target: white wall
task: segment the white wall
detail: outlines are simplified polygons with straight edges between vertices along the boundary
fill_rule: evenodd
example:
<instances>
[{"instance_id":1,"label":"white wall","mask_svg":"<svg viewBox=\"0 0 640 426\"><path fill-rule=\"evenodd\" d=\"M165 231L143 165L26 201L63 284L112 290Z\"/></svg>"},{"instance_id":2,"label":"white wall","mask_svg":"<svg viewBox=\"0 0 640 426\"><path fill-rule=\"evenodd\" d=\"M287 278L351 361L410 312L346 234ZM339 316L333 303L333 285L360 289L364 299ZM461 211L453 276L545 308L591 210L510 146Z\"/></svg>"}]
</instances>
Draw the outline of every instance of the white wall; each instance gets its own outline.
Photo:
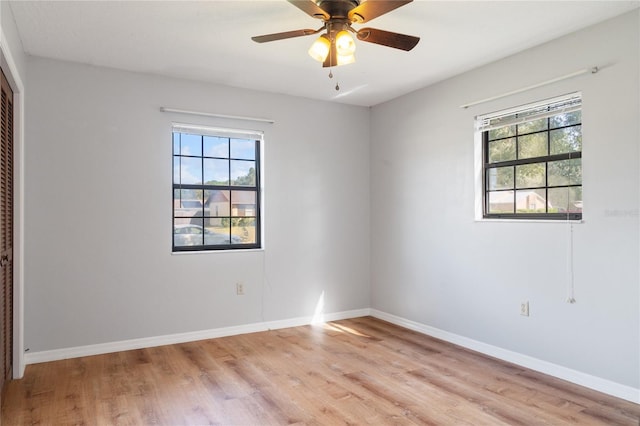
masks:
<instances>
[{"instance_id":1,"label":"white wall","mask_svg":"<svg viewBox=\"0 0 640 426\"><path fill-rule=\"evenodd\" d=\"M326 314L369 307L369 109L67 63L29 57L28 72L26 171L26 325L25 346L33 352L302 317L312 316L323 293ZM172 174L171 121L265 130L265 251L171 255ZM277 122L269 124L160 113L161 106L226 114L270 118ZM244 282L246 296L235 295L235 282Z\"/></svg>"},{"instance_id":2,"label":"white wall","mask_svg":"<svg viewBox=\"0 0 640 426\"><path fill-rule=\"evenodd\" d=\"M372 308L429 326L635 388L640 388L639 225L639 15L636 11L372 108L371 122L371 168ZM583 93L583 132L584 222L574 226L574 256L576 304L566 304L568 224L549 223L504 223L474 222L474 116L579 90ZM596 75L589 74L464 110L461 105L596 65L604 67ZM531 317L519 316L519 304L526 299L530 302Z\"/></svg>"}]
</instances>

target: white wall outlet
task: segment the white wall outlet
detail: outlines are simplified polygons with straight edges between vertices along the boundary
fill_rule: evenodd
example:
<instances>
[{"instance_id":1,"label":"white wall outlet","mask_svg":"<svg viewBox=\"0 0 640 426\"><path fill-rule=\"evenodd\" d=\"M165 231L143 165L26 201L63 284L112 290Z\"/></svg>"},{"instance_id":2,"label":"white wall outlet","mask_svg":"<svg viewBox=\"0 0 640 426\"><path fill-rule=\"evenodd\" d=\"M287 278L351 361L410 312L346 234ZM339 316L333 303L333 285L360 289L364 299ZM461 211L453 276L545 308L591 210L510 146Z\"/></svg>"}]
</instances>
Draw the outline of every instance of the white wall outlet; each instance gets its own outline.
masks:
<instances>
[{"instance_id":1,"label":"white wall outlet","mask_svg":"<svg viewBox=\"0 0 640 426\"><path fill-rule=\"evenodd\" d=\"M520 315L525 316L529 316L529 302L527 301L520 303Z\"/></svg>"},{"instance_id":2,"label":"white wall outlet","mask_svg":"<svg viewBox=\"0 0 640 426\"><path fill-rule=\"evenodd\" d=\"M244 289L244 284L239 282L237 282L236 285L236 291L237 295L243 295L245 294Z\"/></svg>"}]
</instances>

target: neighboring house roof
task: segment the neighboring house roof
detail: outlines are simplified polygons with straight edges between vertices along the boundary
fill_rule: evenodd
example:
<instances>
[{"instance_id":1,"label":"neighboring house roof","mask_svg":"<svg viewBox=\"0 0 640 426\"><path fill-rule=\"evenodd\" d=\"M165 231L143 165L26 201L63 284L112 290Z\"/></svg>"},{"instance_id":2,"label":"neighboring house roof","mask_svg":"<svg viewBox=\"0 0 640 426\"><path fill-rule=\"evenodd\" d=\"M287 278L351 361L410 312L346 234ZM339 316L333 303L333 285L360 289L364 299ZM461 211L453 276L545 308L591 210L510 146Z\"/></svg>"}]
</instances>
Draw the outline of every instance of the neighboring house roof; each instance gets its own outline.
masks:
<instances>
[{"instance_id":1,"label":"neighboring house roof","mask_svg":"<svg viewBox=\"0 0 640 426\"><path fill-rule=\"evenodd\" d=\"M209 193L211 194L205 203L206 206L210 204L212 202L228 202L229 200L224 191L213 191Z\"/></svg>"},{"instance_id":2,"label":"neighboring house roof","mask_svg":"<svg viewBox=\"0 0 640 426\"><path fill-rule=\"evenodd\" d=\"M201 208L202 206L202 201L200 200L195 199L191 200L185 199L179 200L181 199L174 199L174 207L177 208Z\"/></svg>"},{"instance_id":3,"label":"neighboring house roof","mask_svg":"<svg viewBox=\"0 0 640 426\"><path fill-rule=\"evenodd\" d=\"M256 204L256 196L254 191L233 191L232 199L232 204ZM211 194L205 203L205 206L209 206L210 202L211 203L229 202L229 198L227 197L228 191L213 191L209 193Z\"/></svg>"}]
</instances>

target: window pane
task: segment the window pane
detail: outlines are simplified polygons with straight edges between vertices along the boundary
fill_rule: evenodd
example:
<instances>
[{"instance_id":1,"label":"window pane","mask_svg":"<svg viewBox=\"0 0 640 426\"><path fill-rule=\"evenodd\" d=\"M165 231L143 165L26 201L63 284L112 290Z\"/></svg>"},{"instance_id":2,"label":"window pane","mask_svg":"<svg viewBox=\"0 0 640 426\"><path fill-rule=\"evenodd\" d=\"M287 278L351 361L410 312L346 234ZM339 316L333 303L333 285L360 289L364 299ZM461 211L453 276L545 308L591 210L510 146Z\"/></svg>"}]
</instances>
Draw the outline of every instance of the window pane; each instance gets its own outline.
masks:
<instances>
[{"instance_id":1,"label":"window pane","mask_svg":"<svg viewBox=\"0 0 640 426\"><path fill-rule=\"evenodd\" d=\"M551 129L559 127L567 126L571 125L580 124L581 122L581 111L575 111L569 113L561 114L551 117L549 123Z\"/></svg>"},{"instance_id":2,"label":"window pane","mask_svg":"<svg viewBox=\"0 0 640 426\"><path fill-rule=\"evenodd\" d=\"M489 140L492 140L501 138L505 138L511 136L515 136L516 132L516 127L517 126L513 125L512 126L508 126L495 129L489 130L488 134Z\"/></svg>"},{"instance_id":3,"label":"window pane","mask_svg":"<svg viewBox=\"0 0 640 426\"><path fill-rule=\"evenodd\" d=\"M255 160L256 143L254 140L238 139L231 139L231 158L251 160Z\"/></svg>"},{"instance_id":4,"label":"window pane","mask_svg":"<svg viewBox=\"0 0 640 426\"><path fill-rule=\"evenodd\" d=\"M174 226L174 230L173 237L175 246L185 246L202 245L204 240L203 237L203 219L192 219L187 223L176 223Z\"/></svg>"},{"instance_id":5,"label":"window pane","mask_svg":"<svg viewBox=\"0 0 640 426\"><path fill-rule=\"evenodd\" d=\"M488 170L487 178L488 180L487 185L490 190L505 189L509 189L514 187L514 169L511 165L510 167L506 167L492 168Z\"/></svg>"},{"instance_id":6,"label":"window pane","mask_svg":"<svg viewBox=\"0 0 640 426\"><path fill-rule=\"evenodd\" d=\"M545 163L536 163L524 165L516 166L516 188L529 188L545 186Z\"/></svg>"},{"instance_id":7,"label":"window pane","mask_svg":"<svg viewBox=\"0 0 640 426\"><path fill-rule=\"evenodd\" d=\"M212 245L229 244L231 240L230 234L230 230L231 218L222 218L216 219L212 218L207 220L207 224L205 234L205 241L207 245Z\"/></svg>"},{"instance_id":8,"label":"window pane","mask_svg":"<svg viewBox=\"0 0 640 426\"><path fill-rule=\"evenodd\" d=\"M542 132L520 137L518 137L518 159L531 158L549 155L547 153L547 132Z\"/></svg>"},{"instance_id":9,"label":"window pane","mask_svg":"<svg viewBox=\"0 0 640 426\"><path fill-rule=\"evenodd\" d=\"M180 152L180 133L174 132L173 134L172 132L173 144L173 153L174 155L178 155Z\"/></svg>"},{"instance_id":10,"label":"window pane","mask_svg":"<svg viewBox=\"0 0 640 426\"><path fill-rule=\"evenodd\" d=\"M193 156L202 156L202 136L182 133L180 134L181 144L180 155Z\"/></svg>"},{"instance_id":11,"label":"window pane","mask_svg":"<svg viewBox=\"0 0 640 426\"><path fill-rule=\"evenodd\" d=\"M256 222L255 218L236 218L232 219L232 243L240 243L247 244L256 242Z\"/></svg>"},{"instance_id":12,"label":"window pane","mask_svg":"<svg viewBox=\"0 0 640 426\"><path fill-rule=\"evenodd\" d=\"M256 184L255 161L231 160L231 179L232 185L241 186L255 186Z\"/></svg>"},{"instance_id":13,"label":"window pane","mask_svg":"<svg viewBox=\"0 0 640 426\"><path fill-rule=\"evenodd\" d=\"M547 118L536 120L523 123L518 125L518 135L529 133L536 132L547 129Z\"/></svg>"},{"instance_id":14,"label":"window pane","mask_svg":"<svg viewBox=\"0 0 640 426\"><path fill-rule=\"evenodd\" d=\"M582 186L574 187L550 188L548 191L549 203L549 212L558 213L582 213Z\"/></svg>"},{"instance_id":15,"label":"window pane","mask_svg":"<svg viewBox=\"0 0 640 426\"><path fill-rule=\"evenodd\" d=\"M546 213L546 208L545 189L538 189L536 190L522 190L516 191L516 213Z\"/></svg>"},{"instance_id":16,"label":"window pane","mask_svg":"<svg viewBox=\"0 0 640 426\"><path fill-rule=\"evenodd\" d=\"M573 185L577 185L582 183L582 178L581 159L570 159L568 160L564 160L549 162L548 165L548 186Z\"/></svg>"},{"instance_id":17,"label":"window pane","mask_svg":"<svg viewBox=\"0 0 640 426\"><path fill-rule=\"evenodd\" d=\"M230 216L230 191L226 190L205 190L205 214L209 216L219 217L222 216Z\"/></svg>"},{"instance_id":18,"label":"window pane","mask_svg":"<svg viewBox=\"0 0 640 426\"><path fill-rule=\"evenodd\" d=\"M177 184L181 183L180 182L180 157L174 155L173 160L173 182Z\"/></svg>"},{"instance_id":19,"label":"window pane","mask_svg":"<svg viewBox=\"0 0 640 426\"><path fill-rule=\"evenodd\" d=\"M551 155L572 152L578 152L582 150L582 139L581 126L574 126L550 131Z\"/></svg>"},{"instance_id":20,"label":"window pane","mask_svg":"<svg viewBox=\"0 0 640 426\"><path fill-rule=\"evenodd\" d=\"M242 216L257 216L256 207L256 201L257 191L231 191L231 215L235 217Z\"/></svg>"},{"instance_id":21,"label":"window pane","mask_svg":"<svg viewBox=\"0 0 640 426\"><path fill-rule=\"evenodd\" d=\"M198 217L203 215L203 206L202 199L203 191L190 189L184 190L174 190L174 216L179 217Z\"/></svg>"},{"instance_id":22,"label":"window pane","mask_svg":"<svg viewBox=\"0 0 640 426\"><path fill-rule=\"evenodd\" d=\"M218 159L214 159L204 158L204 176L205 184L210 185L229 185L228 174L229 160Z\"/></svg>"},{"instance_id":23,"label":"window pane","mask_svg":"<svg viewBox=\"0 0 640 426\"><path fill-rule=\"evenodd\" d=\"M220 137L204 136L203 139L204 152L204 156L208 157L229 158L229 139Z\"/></svg>"},{"instance_id":24,"label":"window pane","mask_svg":"<svg viewBox=\"0 0 640 426\"><path fill-rule=\"evenodd\" d=\"M514 191L502 191L498 192L488 192L488 204L489 213L493 214L504 213L514 213Z\"/></svg>"},{"instance_id":25,"label":"window pane","mask_svg":"<svg viewBox=\"0 0 640 426\"><path fill-rule=\"evenodd\" d=\"M493 163L503 161L508 161L516 159L516 138L509 138L490 142L488 144L489 153L488 158L489 163Z\"/></svg>"},{"instance_id":26,"label":"window pane","mask_svg":"<svg viewBox=\"0 0 640 426\"><path fill-rule=\"evenodd\" d=\"M202 163L201 158L180 157L181 166L180 171L180 184L202 184Z\"/></svg>"}]
</instances>

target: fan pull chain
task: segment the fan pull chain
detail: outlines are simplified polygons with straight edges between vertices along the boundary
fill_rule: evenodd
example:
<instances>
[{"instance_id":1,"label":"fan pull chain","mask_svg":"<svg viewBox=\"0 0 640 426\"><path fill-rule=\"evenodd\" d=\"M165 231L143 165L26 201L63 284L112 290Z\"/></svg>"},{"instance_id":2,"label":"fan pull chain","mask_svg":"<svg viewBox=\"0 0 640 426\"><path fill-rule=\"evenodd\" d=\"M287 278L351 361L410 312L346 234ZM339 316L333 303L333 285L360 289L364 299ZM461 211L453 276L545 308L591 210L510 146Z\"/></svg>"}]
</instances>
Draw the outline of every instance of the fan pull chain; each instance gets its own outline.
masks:
<instances>
[{"instance_id":1,"label":"fan pull chain","mask_svg":"<svg viewBox=\"0 0 640 426\"><path fill-rule=\"evenodd\" d=\"M328 76L331 80L333 78L333 74L331 68ZM339 83L337 81L335 88L336 91L339 91L340 89Z\"/></svg>"}]
</instances>

